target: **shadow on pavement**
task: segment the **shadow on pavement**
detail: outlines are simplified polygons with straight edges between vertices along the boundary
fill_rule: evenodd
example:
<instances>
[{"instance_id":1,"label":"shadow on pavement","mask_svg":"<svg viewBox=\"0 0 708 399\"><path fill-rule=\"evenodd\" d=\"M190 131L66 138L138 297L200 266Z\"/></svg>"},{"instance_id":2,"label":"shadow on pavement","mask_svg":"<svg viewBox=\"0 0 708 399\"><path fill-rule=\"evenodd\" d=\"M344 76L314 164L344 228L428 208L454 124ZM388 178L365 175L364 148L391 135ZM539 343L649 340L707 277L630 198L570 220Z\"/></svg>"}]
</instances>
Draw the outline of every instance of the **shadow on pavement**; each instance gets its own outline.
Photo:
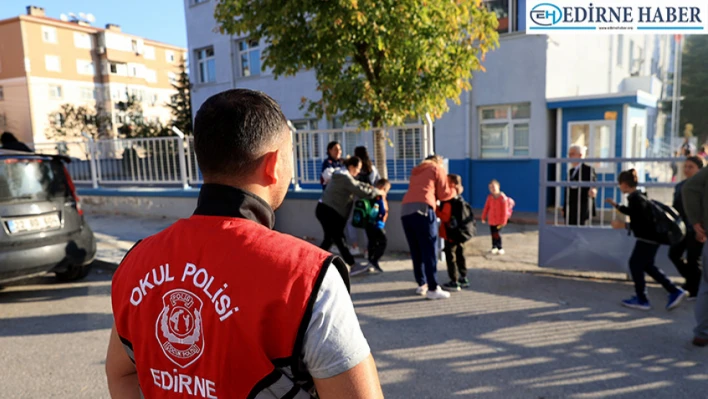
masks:
<instances>
[{"instance_id":1,"label":"shadow on pavement","mask_svg":"<svg viewBox=\"0 0 708 399\"><path fill-rule=\"evenodd\" d=\"M107 329L111 328L113 321L112 313L69 313L65 314L8 318L2 319L3 323L0 326L0 337L6 337L36 335L57 334L73 333Z\"/></svg>"},{"instance_id":2,"label":"shadow on pavement","mask_svg":"<svg viewBox=\"0 0 708 399\"><path fill-rule=\"evenodd\" d=\"M452 299L441 301L426 301L414 294L415 285L411 271L396 271L354 280L353 297L360 321L374 353L387 397L444 398L452 397L497 398L648 398L703 397L708 374L706 352L691 347L692 304L685 304L674 312L663 311L664 293L653 287L650 294L655 300L655 311L643 313L620 308L617 301L632 293L629 285L495 272L474 269L469 275L473 288L452 295ZM439 272L441 283L448 280Z\"/></svg>"}]
</instances>

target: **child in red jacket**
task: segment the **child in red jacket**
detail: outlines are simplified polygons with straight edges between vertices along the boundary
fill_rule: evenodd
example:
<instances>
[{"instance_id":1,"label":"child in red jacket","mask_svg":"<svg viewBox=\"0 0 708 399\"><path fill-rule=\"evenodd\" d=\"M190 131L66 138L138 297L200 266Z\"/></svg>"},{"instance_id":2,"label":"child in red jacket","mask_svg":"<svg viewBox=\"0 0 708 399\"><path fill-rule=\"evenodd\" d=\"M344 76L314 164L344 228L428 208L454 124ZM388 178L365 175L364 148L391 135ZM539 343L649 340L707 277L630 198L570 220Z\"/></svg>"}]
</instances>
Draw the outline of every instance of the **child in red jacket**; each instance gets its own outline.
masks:
<instances>
[{"instance_id":1,"label":"child in red jacket","mask_svg":"<svg viewBox=\"0 0 708 399\"><path fill-rule=\"evenodd\" d=\"M487 198L483 211L481 219L482 223L488 222L490 226L490 230L492 237L492 248L491 253L501 255L505 254L502 245L502 239L500 233L501 229L508 223L508 198L504 193L500 191L500 183L496 180L492 180L488 185L490 193Z\"/></svg>"}]
</instances>

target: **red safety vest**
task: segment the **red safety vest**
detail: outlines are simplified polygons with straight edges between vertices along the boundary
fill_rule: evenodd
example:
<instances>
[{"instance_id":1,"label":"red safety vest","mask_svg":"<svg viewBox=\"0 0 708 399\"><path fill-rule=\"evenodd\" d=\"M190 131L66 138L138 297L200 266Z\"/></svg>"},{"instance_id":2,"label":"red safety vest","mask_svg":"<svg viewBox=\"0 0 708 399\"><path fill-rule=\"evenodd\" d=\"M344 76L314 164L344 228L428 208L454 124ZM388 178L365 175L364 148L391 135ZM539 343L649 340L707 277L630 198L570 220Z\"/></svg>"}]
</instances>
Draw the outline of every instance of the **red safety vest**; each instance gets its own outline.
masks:
<instances>
[{"instance_id":1,"label":"red safety vest","mask_svg":"<svg viewBox=\"0 0 708 399\"><path fill-rule=\"evenodd\" d=\"M311 378L302 365L301 358L303 340L317 292L325 273L324 266L336 259L328 253L304 241L276 232L248 219L216 216L194 216L179 221L164 231L143 241L128 254L114 276L112 286L112 302L117 332L136 365L141 390L146 398L196 397L201 398L309 398L314 389ZM341 274L346 270L334 261Z\"/></svg>"}]
</instances>

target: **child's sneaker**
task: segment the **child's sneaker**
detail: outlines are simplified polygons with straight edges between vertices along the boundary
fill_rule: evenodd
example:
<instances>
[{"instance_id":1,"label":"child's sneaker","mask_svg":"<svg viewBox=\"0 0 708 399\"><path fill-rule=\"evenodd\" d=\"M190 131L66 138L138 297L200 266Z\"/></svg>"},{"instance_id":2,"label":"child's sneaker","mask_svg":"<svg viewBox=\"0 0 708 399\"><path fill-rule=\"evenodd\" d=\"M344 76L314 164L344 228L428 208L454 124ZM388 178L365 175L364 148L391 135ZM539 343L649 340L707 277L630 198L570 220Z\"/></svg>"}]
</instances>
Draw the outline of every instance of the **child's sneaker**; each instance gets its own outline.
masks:
<instances>
[{"instance_id":1,"label":"child's sneaker","mask_svg":"<svg viewBox=\"0 0 708 399\"><path fill-rule=\"evenodd\" d=\"M427 284L424 284L416 288L416 294L422 296L426 296L427 292L428 292L428 288Z\"/></svg>"},{"instance_id":2,"label":"child's sneaker","mask_svg":"<svg viewBox=\"0 0 708 399\"><path fill-rule=\"evenodd\" d=\"M679 306L681 302L685 299L688 293L684 290L680 289L678 291L668 295L668 301L665 309L669 311Z\"/></svg>"},{"instance_id":3,"label":"child's sneaker","mask_svg":"<svg viewBox=\"0 0 708 399\"><path fill-rule=\"evenodd\" d=\"M369 265L369 271L375 273L382 273L384 272L378 263L370 262Z\"/></svg>"},{"instance_id":4,"label":"child's sneaker","mask_svg":"<svg viewBox=\"0 0 708 399\"><path fill-rule=\"evenodd\" d=\"M503 255L505 254L505 250L503 249L499 249L498 251L498 255Z\"/></svg>"},{"instance_id":5,"label":"child's sneaker","mask_svg":"<svg viewBox=\"0 0 708 399\"><path fill-rule=\"evenodd\" d=\"M442 285L442 287L444 290L452 292L453 291L459 291L461 290L460 283L451 281L447 283Z\"/></svg>"},{"instance_id":6,"label":"child's sneaker","mask_svg":"<svg viewBox=\"0 0 708 399\"><path fill-rule=\"evenodd\" d=\"M440 287L442 286L438 286L435 291L432 291L428 290L426 296L427 299L431 300L442 299L446 299L450 298L450 293L445 291Z\"/></svg>"},{"instance_id":7,"label":"child's sneaker","mask_svg":"<svg viewBox=\"0 0 708 399\"><path fill-rule=\"evenodd\" d=\"M647 311L651 309L651 306L648 300L640 300L638 297L634 296L632 298L625 300L622 301L622 305L629 308Z\"/></svg>"},{"instance_id":8,"label":"child's sneaker","mask_svg":"<svg viewBox=\"0 0 708 399\"><path fill-rule=\"evenodd\" d=\"M490 252L491 254L495 255L499 253L499 249L497 248L492 248Z\"/></svg>"},{"instance_id":9,"label":"child's sneaker","mask_svg":"<svg viewBox=\"0 0 708 399\"><path fill-rule=\"evenodd\" d=\"M360 275L368 272L369 270L369 264L365 265L360 264L356 264L351 268L350 275L352 277Z\"/></svg>"},{"instance_id":10,"label":"child's sneaker","mask_svg":"<svg viewBox=\"0 0 708 399\"><path fill-rule=\"evenodd\" d=\"M360 247L352 247L350 250L351 255L355 257L358 256L362 255L362 253L359 248Z\"/></svg>"},{"instance_id":11,"label":"child's sneaker","mask_svg":"<svg viewBox=\"0 0 708 399\"><path fill-rule=\"evenodd\" d=\"M459 279L458 282L461 288L468 288L470 285L468 278L464 277Z\"/></svg>"}]
</instances>

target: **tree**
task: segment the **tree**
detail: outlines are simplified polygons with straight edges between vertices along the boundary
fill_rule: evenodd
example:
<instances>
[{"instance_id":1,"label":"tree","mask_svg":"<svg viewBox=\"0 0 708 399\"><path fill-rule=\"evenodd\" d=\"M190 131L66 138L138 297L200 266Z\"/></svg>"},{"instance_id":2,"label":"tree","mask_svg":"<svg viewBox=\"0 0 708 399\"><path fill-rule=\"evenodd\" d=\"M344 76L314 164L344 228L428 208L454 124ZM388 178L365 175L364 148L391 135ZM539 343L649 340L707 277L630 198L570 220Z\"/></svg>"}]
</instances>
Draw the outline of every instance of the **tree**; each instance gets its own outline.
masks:
<instances>
[{"instance_id":1,"label":"tree","mask_svg":"<svg viewBox=\"0 0 708 399\"><path fill-rule=\"evenodd\" d=\"M171 109L173 118L172 125L176 127L185 134L192 135L192 116L190 84L189 76L187 70L186 60L182 59L179 66L179 76L177 82L171 85L177 90L176 94L171 97L171 102L166 105Z\"/></svg>"},{"instance_id":2,"label":"tree","mask_svg":"<svg viewBox=\"0 0 708 399\"><path fill-rule=\"evenodd\" d=\"M111 127L111 117L99 103L95 107L83 106L76 106L72 104L62 104L59 110L49 115L49 126L46 132L47 139L52 140L63 140L82 139L82 132L96 139L107 136Z\"/></svg>"},{"instance_id":3,"label":"tree","mask_svg":"<svg viewBox=\"0 0 708 399\"><path fill-rule=\"evenodd\" d=\"M271 1L220 0L214 12L221 33L234 34L248 33L252 39L266 38L268 46L264 53L263 68L270 67L276 77L293 75L304 69L315 70L321 99L302 99L302 106L319 118L339 116L346 122L356 122L362 128L373 128L375 137L374 155L381 175L387 176L385 153L386 139L385 127L401 125L407 117L421 117L428 113L439 119L448 109L448 99L458 103L461 91L471 89L470 81L473 71L482 70L481 58L498 44L497 18L477 0L340 0L336 1L306 0Z\"/></svg>"},{"instance_id":4,"label":"tree","mask_svg":"<svg viewBox=\"0 0 708 399\"><path fill-rule=\"evenodd\" d=\"M696 130L695 134L698 138L700 144L708 138L708 92L708 68L706 68L708 57L708 36L702 35L690 35L685 37L686 42L683 56L682 67L682 84L681 91L684 98L682 102L681 117L681 126L685 126L688 123L693 124Z\"/></svg>"}]
</instances>

